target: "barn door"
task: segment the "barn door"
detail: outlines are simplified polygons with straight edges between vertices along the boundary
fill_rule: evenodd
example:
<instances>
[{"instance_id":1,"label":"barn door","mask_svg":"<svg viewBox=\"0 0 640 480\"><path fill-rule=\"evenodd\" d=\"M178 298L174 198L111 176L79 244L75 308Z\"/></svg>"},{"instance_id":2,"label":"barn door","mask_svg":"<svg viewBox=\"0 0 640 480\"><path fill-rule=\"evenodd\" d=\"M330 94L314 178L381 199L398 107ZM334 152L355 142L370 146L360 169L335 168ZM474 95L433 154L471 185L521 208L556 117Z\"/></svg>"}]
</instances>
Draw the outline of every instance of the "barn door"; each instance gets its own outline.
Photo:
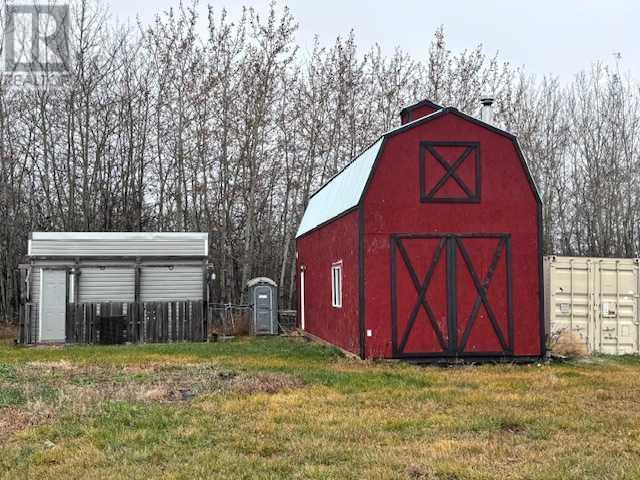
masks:
<instances>
[{"instance_id":1,"label":"barn door","mask_svg":"<svg viewBox=\"0 0 640 480\"><path fill-rule=\"evenodd\" d=\"M511 355L513 334L511 287L511 265L510 236L503 234L426 234L422 235L392 235L390 244L392 341L393 352L395 357L474 357Z\"/></svg>"}]
</instances>

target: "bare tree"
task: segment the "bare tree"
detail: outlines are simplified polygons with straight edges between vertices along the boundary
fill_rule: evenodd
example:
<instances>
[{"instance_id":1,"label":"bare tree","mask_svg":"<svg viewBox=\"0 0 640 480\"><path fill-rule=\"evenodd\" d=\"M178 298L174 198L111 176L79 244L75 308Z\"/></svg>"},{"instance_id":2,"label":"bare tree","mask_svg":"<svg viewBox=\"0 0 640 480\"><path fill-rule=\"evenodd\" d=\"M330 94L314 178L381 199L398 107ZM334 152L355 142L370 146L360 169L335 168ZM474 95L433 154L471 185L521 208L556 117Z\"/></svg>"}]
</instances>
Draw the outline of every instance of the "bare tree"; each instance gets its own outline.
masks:
<instances>
[{"instance_id":1,"label":"bare tree","mask_svg":"<svg viewBox=\"0 0 640 480\"><path fill-rule=\"evenodd\" d=\"M383 132L397 126L401 107L425 98L477 115L480 95L491 92L496 98L496 123L517 134L544 202L544 248L547 253L586 255L638 255L640 248L640 177L639 172L640 94L636 80L598 63L563 86L554 76L535 77L484 51L482 45L454 53L448 48L444 28L437 29L423 59L415 59L399 49L386 56L378 45L362 53L353 31L324 46L317 38L309 55L299 53L295 39L297 24L289 11L273 2L264 18L248 8L235 20L210 7L204 20L197 0L181 3L134 29L114 23L107 10L91 0L78 0L72 4L69 35L69 70L60 86L46 72L37 88L14 88L8 75L0 77L0 318L12 320L18 302L15 269L25 253L30 230L124 230L209 231L211 261L217 274L213 298L226 302L240 302L248 278L262 274L279 280L282 305L293 307L295 295L295 233L311 194ZM202 21L207 22L207 37L199 35Z\"/></svg>"}]
</instances>

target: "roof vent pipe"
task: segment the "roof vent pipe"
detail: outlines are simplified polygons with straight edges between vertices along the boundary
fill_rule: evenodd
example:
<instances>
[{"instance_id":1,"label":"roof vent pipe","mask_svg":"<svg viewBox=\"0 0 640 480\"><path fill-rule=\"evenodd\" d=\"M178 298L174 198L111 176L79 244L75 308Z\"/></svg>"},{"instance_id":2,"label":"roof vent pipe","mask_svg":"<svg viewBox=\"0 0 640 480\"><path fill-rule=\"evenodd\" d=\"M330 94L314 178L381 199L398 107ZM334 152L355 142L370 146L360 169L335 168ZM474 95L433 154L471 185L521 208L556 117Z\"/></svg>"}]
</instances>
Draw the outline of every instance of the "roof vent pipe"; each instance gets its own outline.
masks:
<instances>
[{"instance_id":1,"label":"roof vent pipe","mask_svg":"<svg viewBox=\"0 0 640 480\"><path fill-rule=\"evenodd\" d=\"M493 124L493 115L492 106L494 102L494 97L490 95L485 95L480 98L481 105L482 103L480 119L486 123Z\"/></svg>"}]
</instances>

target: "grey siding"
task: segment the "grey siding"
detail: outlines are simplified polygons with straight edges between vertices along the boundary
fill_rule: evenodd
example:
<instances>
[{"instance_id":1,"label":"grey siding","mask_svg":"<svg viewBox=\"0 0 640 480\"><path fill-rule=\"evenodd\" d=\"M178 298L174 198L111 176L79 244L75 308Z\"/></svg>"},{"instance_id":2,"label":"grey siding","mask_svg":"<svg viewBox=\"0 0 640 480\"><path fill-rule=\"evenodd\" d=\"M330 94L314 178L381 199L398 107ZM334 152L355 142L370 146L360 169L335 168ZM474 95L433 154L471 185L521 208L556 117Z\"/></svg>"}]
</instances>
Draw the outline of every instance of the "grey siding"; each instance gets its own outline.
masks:
<instances>
[{"instance_id":1,"label":"grey siding","mask_svg":"<svg viewBox=\"0 0 640 480\"><path fill-rule=\"evenodd\" d=\"M176 266L171 270L166 266L143 266L141 269L141 301L145 302L154 301L197 300L202 300L203 292L203 272L202 265L195 265L191 266Z\"/></svg>"},{"instance_id":2,"label":"grey siding","mask_svg":"<svg viewBox=\"0 0 640 480\"><path fill-rule=\"evenodd\" d=\"M34 342L39 342L39 316L40 294L40 266L34 266L31 268L30 287L30 298L28 302L32 304L31 317L31 335Z\"/></svg>"},{"instance_id":3,"label":"grey siding","mask_svg":"<svg viewBox=\"0 0 640 480\"><path fill-rule=\"evenodd\" d=\"M40 299L40 267L33 267L31 270L31 278L30 285L31 289L30 294L30 303L39 303Z\"/></svg>"},{"instance_id":4,"label":"grey siding","mask_svg":"<svg viewBox=\"0 0 640 480\"><path fill-rule=\"evenodd\" d=\"M79 280L79 294L78 299L79 303L120 302L133 302L135 299L135 269L123 267L115 268L104 267L104 269L96 268L82 268L81 266Z\"/></svg>"}]
</instances>

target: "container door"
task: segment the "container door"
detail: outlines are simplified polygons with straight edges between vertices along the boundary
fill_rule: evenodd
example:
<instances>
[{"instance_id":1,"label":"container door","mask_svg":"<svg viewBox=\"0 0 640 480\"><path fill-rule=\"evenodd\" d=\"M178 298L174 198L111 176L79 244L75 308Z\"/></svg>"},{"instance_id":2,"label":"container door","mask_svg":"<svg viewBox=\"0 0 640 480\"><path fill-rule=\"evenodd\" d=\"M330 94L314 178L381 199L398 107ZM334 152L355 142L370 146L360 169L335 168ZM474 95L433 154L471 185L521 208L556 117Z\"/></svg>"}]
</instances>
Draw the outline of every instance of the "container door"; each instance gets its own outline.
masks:
<instances>
[{"instance_id":1,"label":"container door","mask_svg":"<svg viewBox=\"0 0 640 480\"><path fill-rule=\"evenodd\" d=\"M596 278L598 273L597 264L590 259L583 258L551 257L547 260L549 281L546 293L549 313L549 333L551 337L556 337L567 331L574 332L576 338L585 343L590 352L597 348L597 331L596 320L597 308L595 304Z\"/></svg>"},{"instance_id":2,"label":"container door","mask_svg":"<svg viewBox=\"0 0 640 480\"><path fill-rule=\"evenodd\" d=\"M274 333L272 320L273 316L273 289L267 286L257 286L254 288L255 328L255 335L266 335Z\"/></svg>"},{"instance_id":3,"label":"container door","mask_svg":"<svg viewBox=\"0 0 640 480\"><path fill-rule=\"evenodd\" d=\"M66 337L65 333L66 315L66 290L67 286L66 282L67 274L65 270L48 270L44 269L41 273L40 308L40 329L39 342L64 342Z\"/></svg>"},{"instance_id":4,"label":"container door","mask_svg":"<svg viewBox=\"0 0 640 480\"><path fill-rule=\"evenodd\" d=\"M392 346L395 357L500 356L512 354L513 321L512 317L510 239L509 235L455 235L425 234L421 235L392 235L390 248L391 286Z\"/></svg>"},{"instance_id":5,"label":"container door","mask_svg":"<svg viewBox=\"0 0 640 480\"><path fill-rule=\"evenodd\" d=\"M610 259L567 257L552 257L548 259L549 290L547 296L551 336L559 336L564 331L571 331L586 344L590 352L602 353L615 355L639 353L640 328L638 323L638 265L633 259Z\"/></svg>"},{"instance_id":6,"label":"container door","mask_svg":"<svg viewBox=\"0 0 640 480\"><path fill-rule=\"evenodd\" d=\"M637 291L637 268L634 262L626 260L600 260L599 265L598 297L599 301L598 316L598 352L606 354L617 355L638 353Z\"/></svg>"}]
</instances>

